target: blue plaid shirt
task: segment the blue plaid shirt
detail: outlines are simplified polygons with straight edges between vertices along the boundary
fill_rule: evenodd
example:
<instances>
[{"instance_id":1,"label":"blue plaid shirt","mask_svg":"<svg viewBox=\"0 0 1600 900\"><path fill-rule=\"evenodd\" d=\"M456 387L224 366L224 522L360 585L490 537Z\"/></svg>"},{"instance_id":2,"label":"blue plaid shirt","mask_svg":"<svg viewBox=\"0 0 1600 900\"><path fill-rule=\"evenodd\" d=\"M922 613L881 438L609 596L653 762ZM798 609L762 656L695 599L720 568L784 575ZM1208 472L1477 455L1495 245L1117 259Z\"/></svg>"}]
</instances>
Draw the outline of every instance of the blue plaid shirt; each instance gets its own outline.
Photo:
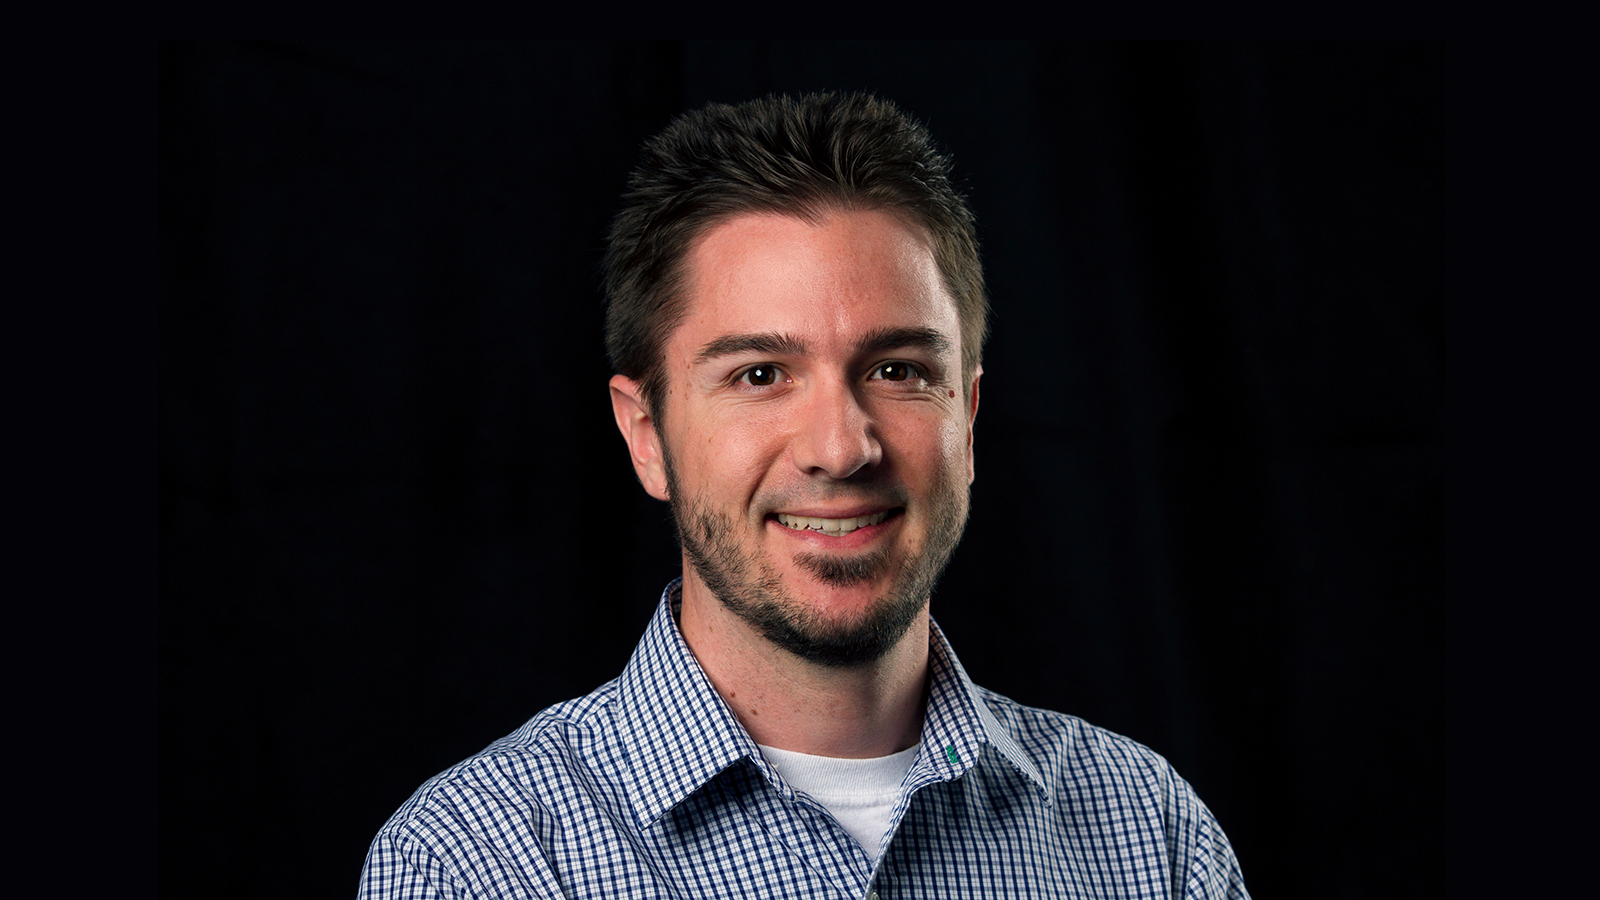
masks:
<instances>
[{"instance_id":1,"label":"blue plaid shirt","mask_svg":"<svg viewBox=\"0 0 1600 900\"><path fill-rule=\"evenodd\" d=\"M786 784L711 685L678 631L672 609L677 582L667 592L622 676L585 697L549 708L505 738L425 783L382 828L371 846L360 886L362 898L519 897L618 898L907 898L1030 897L1247 898L1237 861L1221 828L1187 783L1156 752L1070 716L1029 708L973 685L936 626L931 629L931 682L920 752L904 781L882 857L865 852L820 804Z\"/></svg>"}]
</instances>

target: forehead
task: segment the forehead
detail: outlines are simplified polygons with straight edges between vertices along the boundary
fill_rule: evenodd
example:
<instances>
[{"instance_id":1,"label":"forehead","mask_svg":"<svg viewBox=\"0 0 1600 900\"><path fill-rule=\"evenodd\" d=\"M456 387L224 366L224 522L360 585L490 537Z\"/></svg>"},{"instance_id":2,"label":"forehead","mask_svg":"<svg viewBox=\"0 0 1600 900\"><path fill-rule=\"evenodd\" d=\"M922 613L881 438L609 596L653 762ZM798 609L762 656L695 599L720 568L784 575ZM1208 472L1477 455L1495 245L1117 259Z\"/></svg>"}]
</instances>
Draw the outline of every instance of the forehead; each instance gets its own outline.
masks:
<instances>
[{"instance_id":1,"label":"forehead","mask_svg":"<svg viewBox=\"0 0 1600 900\"><path fill-rule=\"evenodd\" d=\"M685 260L686 313L669 342L670 354L694 353L702 341L730 334L784 333L819 347L850 341L871 330L889 327L926 327L941 331L955 347L960 339L955 304L945 288L925 233L894 214L878 210L833 211L811 221L781 214L743 214L714 225L695 242Z\"/></svg>"}]
</instances>

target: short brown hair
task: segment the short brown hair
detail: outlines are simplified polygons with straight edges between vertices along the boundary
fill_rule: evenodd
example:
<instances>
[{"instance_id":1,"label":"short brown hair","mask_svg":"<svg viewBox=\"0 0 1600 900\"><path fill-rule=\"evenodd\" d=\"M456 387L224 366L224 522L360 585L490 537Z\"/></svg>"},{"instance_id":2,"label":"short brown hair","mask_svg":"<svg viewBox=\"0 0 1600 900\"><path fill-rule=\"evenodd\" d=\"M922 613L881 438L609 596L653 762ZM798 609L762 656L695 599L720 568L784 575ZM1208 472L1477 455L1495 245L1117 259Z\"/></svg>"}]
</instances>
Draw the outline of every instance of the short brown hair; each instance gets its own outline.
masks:
<instances>
[{"instance_id":1,"label":"short brown hair","mask_svg":"<svg viewBox=\"0 0 1600 900\"><path fill-rule=\"evenodd\" d=\"M955 301L961 328L963 377L968 383L981 358L989 309L971 209L950 180L951 159L936 150L926 129L890 103L865 94L824 94L793 97L774 95L734 106L716 103L682 115L645 144L609 236L605 262L607 301L606 344L613 369L637 382L648 410L664 395L663 346L685 313L683 262L696 239L713 226L739 214L769 212L813 220L831 209L880 209L898 214L926 230L943 282Z\"/></svg>"}]
</instances>

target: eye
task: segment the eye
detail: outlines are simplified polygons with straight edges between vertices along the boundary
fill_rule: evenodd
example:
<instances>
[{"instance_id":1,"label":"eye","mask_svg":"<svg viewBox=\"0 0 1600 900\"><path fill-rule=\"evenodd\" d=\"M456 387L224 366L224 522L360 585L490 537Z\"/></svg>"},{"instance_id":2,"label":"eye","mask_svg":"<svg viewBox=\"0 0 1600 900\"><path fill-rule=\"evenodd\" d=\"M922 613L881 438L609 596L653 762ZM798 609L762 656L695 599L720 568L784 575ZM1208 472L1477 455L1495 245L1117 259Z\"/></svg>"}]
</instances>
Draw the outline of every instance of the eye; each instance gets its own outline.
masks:
<instances>
[{"instance_id":1,"label":"eye","mask_svg":"<svg viewBox=\"0 0 1600 900\"><path fill-rule=\"evenodd\" d=\"M916 366L902 362L890 362L879 366L874 372L872 377L876 379L899 382L922 377L922 374Z\"/></svg>"},{"instance_id":2,"label":"eye","mask_svg":"<svg viewBox=\"0 0 1600 900\"><path fill-rule=\"evenodd\" d=\"M780 372L774 365L758 365L746 370L740 378L741 382L755 386L769 386L777 382Z\"/></svg>"}]
</instances>

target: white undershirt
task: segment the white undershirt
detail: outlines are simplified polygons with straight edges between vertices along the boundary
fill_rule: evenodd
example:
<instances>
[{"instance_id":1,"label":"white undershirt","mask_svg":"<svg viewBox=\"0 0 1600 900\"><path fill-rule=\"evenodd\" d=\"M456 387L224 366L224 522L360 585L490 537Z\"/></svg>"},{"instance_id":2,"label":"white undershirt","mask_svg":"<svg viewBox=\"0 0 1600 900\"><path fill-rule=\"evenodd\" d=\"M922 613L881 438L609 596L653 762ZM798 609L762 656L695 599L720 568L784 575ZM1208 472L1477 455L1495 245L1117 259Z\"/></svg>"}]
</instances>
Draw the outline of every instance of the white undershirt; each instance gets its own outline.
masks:
<instances>
[{"instance_id":1,"label":"white undershirt","mask_svg":"<svg viewBox=\"0 0 1600 900\"><path fill-rule=\"evenodd\" d=\"M790 786L810 796L828 810L875 862L903 782L915 760L919 747L915 746L888 756L870 759L849 759L818 756L759 745L763 754Z\"/></svg>"}]
</instances>

